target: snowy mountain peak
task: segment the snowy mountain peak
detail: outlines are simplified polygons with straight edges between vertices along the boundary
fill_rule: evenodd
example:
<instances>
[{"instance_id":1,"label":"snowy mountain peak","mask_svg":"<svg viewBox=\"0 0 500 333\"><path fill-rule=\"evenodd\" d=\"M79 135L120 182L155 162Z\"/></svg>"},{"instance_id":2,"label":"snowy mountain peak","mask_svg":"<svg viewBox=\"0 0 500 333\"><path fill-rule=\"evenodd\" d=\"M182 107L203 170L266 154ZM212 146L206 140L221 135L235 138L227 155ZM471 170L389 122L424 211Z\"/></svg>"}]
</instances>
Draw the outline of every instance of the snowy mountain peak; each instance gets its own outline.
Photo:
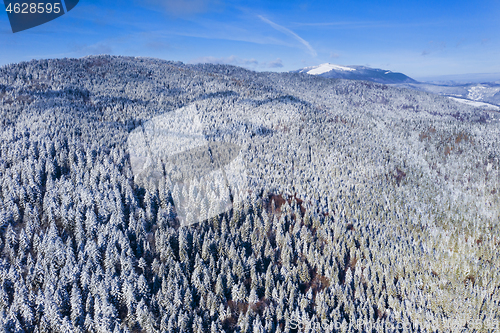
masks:
<instances>
[{"instance_id":1,"label":"snowy mountain peak","mask_svg":"<svg viewBox=\"0 0 500 333\"><path fill-rule=\"evenodd\" d=\"M338 78L356 80L372 81L375 82L388 84L415 83L416 81L409 77L401 73L395 72L389 70L373 68L362 66L345 66L326 63L317 66L307 67L295 71L295 72L311 74L312 75L316 75L328 78Z\"/></svg>"},{"instance_id":2,"label":"snowy mountain peak","mask_svg":"<svg viewBox=\"0 0 500 333\"><path fill-rule=\"evenodd\" d=\"M327 63L325 63L318 66L312 67L312 69L306 72L309 74L316 75L317 75L329 72L333 70L340 71L356 71L356 69L354 68L338 65Z\"/></svg>"}]
</instances>

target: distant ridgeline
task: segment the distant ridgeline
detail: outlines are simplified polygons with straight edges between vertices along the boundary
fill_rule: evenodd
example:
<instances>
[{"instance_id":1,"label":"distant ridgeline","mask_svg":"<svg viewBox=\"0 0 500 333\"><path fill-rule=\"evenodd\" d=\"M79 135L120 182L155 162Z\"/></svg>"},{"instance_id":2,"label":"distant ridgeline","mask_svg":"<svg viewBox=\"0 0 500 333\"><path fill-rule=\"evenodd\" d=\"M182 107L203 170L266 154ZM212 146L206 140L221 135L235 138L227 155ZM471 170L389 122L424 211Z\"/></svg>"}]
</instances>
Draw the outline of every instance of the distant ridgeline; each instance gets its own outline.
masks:
<instances>
[{"instance_id":1,"label":"distant ridgeline","mask_svg":"<svg viewBox=\"0 0 500 333\"><path fill-rule=\"evenodd\" d=\"M411 332L494 329L499 327L500 243L500 128L497 110L465 104L441 96L367 81L335 80L299 73L259 73L232 66L207 64L193 65L147 58L99 56L77 59L39 60L0 67L0 332L287 332L308 331L384 332L394 327Z\"/></svg>"},{"instance_id":2,"label":"distant ridgeline","mask_svg":"<svg viewBox=\"0 0 500 333\"><path fill-rule=\"evenodd\" d=\"M470 75L471 79L476 79L468 83L464 78L465 76L456 76L457 79L461 78L462 82L450 80L455 76L451 76L449 81L433 82L419 82L401 73L361 66L343 66L326 63L318 66L308 67L294 71L296 73L305 73L326 78L331 78L368 81L392 85L397 87L406 88L438 94L452 98L459 102L497 111L500 111L500 81L495 82L494 78L498 78L500 74L476 76ZM478 78L490 79L493 81L477 81Z\"/></svg>"},{"instance_id":3,"label":"distant ridgeline","mask_svg":"<svg viewBox=\"0 0 500 333\"><path fill-rule=\"evenodd\" d=\"M312 75L316 75L327 78L338 78L356 80L363 80L387 84L406 83L416 83L416 81L404 74L381 69L372 68L363 66L343 66L326 63L318 66L308 67L295 71L298 73L307 73Z\"/></svg>"}]
</instances>

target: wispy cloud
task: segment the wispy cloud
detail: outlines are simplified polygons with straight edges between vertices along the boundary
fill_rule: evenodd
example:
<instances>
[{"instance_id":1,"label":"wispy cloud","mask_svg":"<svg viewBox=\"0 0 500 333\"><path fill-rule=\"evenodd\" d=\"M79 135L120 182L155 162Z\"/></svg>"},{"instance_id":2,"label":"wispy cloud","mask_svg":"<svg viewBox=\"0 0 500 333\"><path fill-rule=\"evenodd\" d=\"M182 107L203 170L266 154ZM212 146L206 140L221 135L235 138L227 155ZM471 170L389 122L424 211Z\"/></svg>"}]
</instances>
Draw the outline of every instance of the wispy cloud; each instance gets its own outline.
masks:
<instances>
[{"instance_id":1,"label":"wispy cloud","mask_svg":"<svg viewBox=\"0 0 500 333\"><path fill-rule=\"evenodd\" d=\"M145 47L152 50L157 51L161 51L166 50L170 48L170 46L168 43L161 41L149 41L144 44Z\"/></svg>"},{"instance_id":2,"label":"wispy cloud","mask_svg":"<svg viewBox=\"0 0 500 333\"><path fill-rule=\"evenodd\" d=\"M279 45L289 47L294 47L296 43L292 43L258 33L253 33L248 30L233 25L221 24L215 22L212 24L204 24L202 29L195 30L193 29L184 29L186 30L176 29L151 31L150 34L155 34L162 37L177 36L219 40L244 42L262 45Z\"/></svg>"},{"instance_id":3,"label":"wispy cloud","mask_svg":"<svg viewBox=\"0 0 500 333\"><path fill-rule=\"evenodd\" d=\"M424 56L428 55L428 54L436 52L443 51L447 46L446 42L442 41L431 41L428 43L429 47L424 50L421 55Z\"/></svg>"},{"instance_id":4,"label":"wispy cloud","mask_svg":"<svg viewBox=\"0 0 500 333\"><path fill-rule=\"evenodd\" d=\"M220 1L212 0L137 0L138 4L151 8L160 9L165 11L169 14L180 16L187 15L202 13L210 10L216 5L220 4Z\"/></svg>"},{"instance_id":5,"label":"wispy cloud","mask_svg":"<svg viewBox=\"0 0 500 333\"><path fill-rule=\"evenodd\" d=\"M303 22L296 22L292 24L295 26L302 26L323 27L364 27L377 25L386 24L387 23L381 22L374 22L376 21L365 22L361 21L357 22L342 21L339 21L335 22L315 22L311 23Z\"/></svg>"},{"instance_id":6,"label":"wispy cloud","mask_svg":"<svg viewBox=\"0 0 500 333\"><path fill-rule=\"evenodd\" d=\"M62 53L56 53L36 54L31 54L23 56L22 60L44 59L49 59L67 57L74 57L76 53L72 52L66 52Z\"/></svg>"},{"instance_id":7,"label":"wispy cloud","mask_svg":"<svg viewBox=\"0 0 500 333\"><path fill-rule=\"evenodd\" d=\"M257 16L263 21L268 24L276 30L288 35L295 39L307 48L307 49L312 56L315 57L317 56L317 53L311 46L308 42L289 29L286 28L273 22L266 18L260 15Z\"/></svg>"},{"instance_id":8,"label":"wispy cloud","mask_svg":"<svg viewBox=\"0 0 500 333\"><path fill-rule=\"evenodd\" d=\"M234 65L244 67L250 68L254 68L260 63L255 59L245 59L232 55L228 57L215 57L209 56L197 58L188 62L193 64L200 63L226 64Z\"/></svg>"},{"instance_id":9,"label":"wispy cloud","mask_svg":"<svg viewBox=\"0 0 500 333\"><path fill-rule=\"evenodd\" d=\"M206 56L197 58L187 62L191 64L203 63L222 64L226 64L233 65L255 70L257 68L264 68L273 69L280 68L284 67L282 59L278 58L274 60L270 61L264 61L260 62L254 58L248 59L242 58L232 55L228 57L218 57Z\"/></svg>"},{"instance_id":10,"label":"wispy cloud","mask_svg":"<svg viewBox=\"0 0 500 333\"><path fill-rule=\"evenodd\" d=\"M79 44L75 45L72 47L72 51L76 54L92 55L101 54L109 54L113 53L113 49L109 43L103 42L99 42L91 45L83 44Z\"/></svg>"},{"instance_id":11,"label":"wispy cloud","mask_svg":"<svg viewBox=\"0 0 500 333\"><path fill-rule=\"evenodd\" d=\"M276 59L276 60L265 63L265 66L268 68L279 68L284 67L284 66L281 59L279 58Z\"/></svg>"},{"instance_id":12,"label":"wispy cloud","mask_svg":"<svg viewBox=\"0 0 500 333\"><path fill-rule=\"evenodd\" d=\"M348 29L371 28L400 28L411 27L434 26L442 26L447 24L441 21L417 22L403 22L405 23L398 22L376 21L337 21L335 22L315 22L311 23L303 22L296 22L292 23L293 26L316 27L335 28Z\"/></svg>"},{"instance_id":13,"label":"wispy cloud","mask_svg":"<svg viewBox=\"0 0 500 333\"><path fill-rule=\"evenodd\" d=\"M467 40L465 38L461 38L456 44L455 46L458 48L459 47Z\"/></svg>"}]
</instances>

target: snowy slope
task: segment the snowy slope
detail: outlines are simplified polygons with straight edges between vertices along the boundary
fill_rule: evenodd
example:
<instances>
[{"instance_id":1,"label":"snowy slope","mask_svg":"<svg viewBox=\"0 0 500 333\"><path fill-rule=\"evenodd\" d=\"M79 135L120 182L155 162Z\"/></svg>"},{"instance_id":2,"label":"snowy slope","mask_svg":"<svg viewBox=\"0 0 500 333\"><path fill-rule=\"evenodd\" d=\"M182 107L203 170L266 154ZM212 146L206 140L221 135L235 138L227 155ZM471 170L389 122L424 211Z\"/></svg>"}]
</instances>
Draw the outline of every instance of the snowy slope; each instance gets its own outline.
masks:
<instances>
[{"instance_id":1,"label":"snowy slope","mask_svg":"<svg viewBox=\"0 0 500 333\"><path fill-rule=\"evenodd\" d=\"M438 82L420 82L413 79L404 74L387 70L373 68L362 66L345 66L327 63L316 66L306 67L293 72L304 73L329 78L337 78L355 80L362 80L394 85L401 87L428 92L451 97L497 105L500 105L500 86L499 82L467 83L462 83L458 81ZM495 78L494 74L488 76L485 74L480 78L487 77Z\"/></svg>"},{"instance_id":2,"label":"snowy slope","mask_svg":"<svg viewBox=\"0 0 500 333\"><path fill-rule=\"evenodd\" d=\"M363 66L345 66L327 63L317 66L307 67L294 72L305 73L330 78L339 78L346 79L370 81L387 84L408 83L415 83L416 81L401 73L393 72L388 70L372 68Z\"/></svg>"},{"instance_id":3,"label":"snowy slope","mask_svg":"<svg viewBox=\"0 0 500 333\"><path fill-rule=\"evenodd\" d=\"M356 69L354 68L343 66L326 63L324 64L319 65L321 66L314 67L311 70L307 71L308 74L317 75L323 74L329 72L333 70L338 71L356 71Z\"/></svg>"},{"instance_id":4,"label":"snowy slope","mask_svg":"<svg viewBox=\"0 0 500 333\"><path fill-rule=\"evenodd\" d=\"M488 83L457 84L436 84L421 82L414 83L410 83L396 84L401 87L424 91L446 96L491 104L500 105L500 84L494 82Z\"/></svg>"},{"instance_id":5,"label":"snowy slope","mask_svg":"<svg viewBox=\"0 0 500 333\"><path fill-rule=\"evenodd\" d=\"M459 98L453 97L448 97L451 99L458 102L469 105L477 107L486 108L494 110L500 110L500 107L497 106L492 104L481 102L480 102L473 100Z\"/></svg>"}]
</instances>

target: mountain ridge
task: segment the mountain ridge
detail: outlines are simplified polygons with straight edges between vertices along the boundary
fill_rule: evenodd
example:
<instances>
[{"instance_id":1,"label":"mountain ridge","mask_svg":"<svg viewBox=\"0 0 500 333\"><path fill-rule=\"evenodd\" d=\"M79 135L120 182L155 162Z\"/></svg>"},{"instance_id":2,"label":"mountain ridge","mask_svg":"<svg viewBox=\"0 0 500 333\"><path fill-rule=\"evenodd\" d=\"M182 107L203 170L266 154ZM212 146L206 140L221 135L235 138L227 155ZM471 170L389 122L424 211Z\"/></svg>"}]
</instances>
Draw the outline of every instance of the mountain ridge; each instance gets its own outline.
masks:
<instances>
[{"instance_id":1,"label":"mountain ridge","mask_svg":"<svg viewBox=\"0 0 500 333\"><path fill-rule=\"evenodd\" d=\"M381 69L355 65L345 66L326 63L316 66L306 67L292 72L305 73L313 75L317 75L328 78L338 78L356 80L363 80L386 84L405 83L416 83L417 81L402 73Z\"/></svg>"},{"instance_id":2,"label":"mountain ridge","mask_svg":"<svg viewBox=\"0 0 500 333\"><path fill-rule=\"evenodd\" d=\"M307 67L293 71L295 73L302 73L329 78L368 81L391 85L414 90L423 91L453 98L457 98L475 102L481 102L483 107L489 108L492 106L495 110L500 104L500 82L498 79L499 74L475 74L443 76L441 80L429 81L418 81L402 73L392 71L383 69L352 65L348 66L325 63L320 65ZM492 81L486 82L488 78Z\"/></svg>"}]
</instances>

